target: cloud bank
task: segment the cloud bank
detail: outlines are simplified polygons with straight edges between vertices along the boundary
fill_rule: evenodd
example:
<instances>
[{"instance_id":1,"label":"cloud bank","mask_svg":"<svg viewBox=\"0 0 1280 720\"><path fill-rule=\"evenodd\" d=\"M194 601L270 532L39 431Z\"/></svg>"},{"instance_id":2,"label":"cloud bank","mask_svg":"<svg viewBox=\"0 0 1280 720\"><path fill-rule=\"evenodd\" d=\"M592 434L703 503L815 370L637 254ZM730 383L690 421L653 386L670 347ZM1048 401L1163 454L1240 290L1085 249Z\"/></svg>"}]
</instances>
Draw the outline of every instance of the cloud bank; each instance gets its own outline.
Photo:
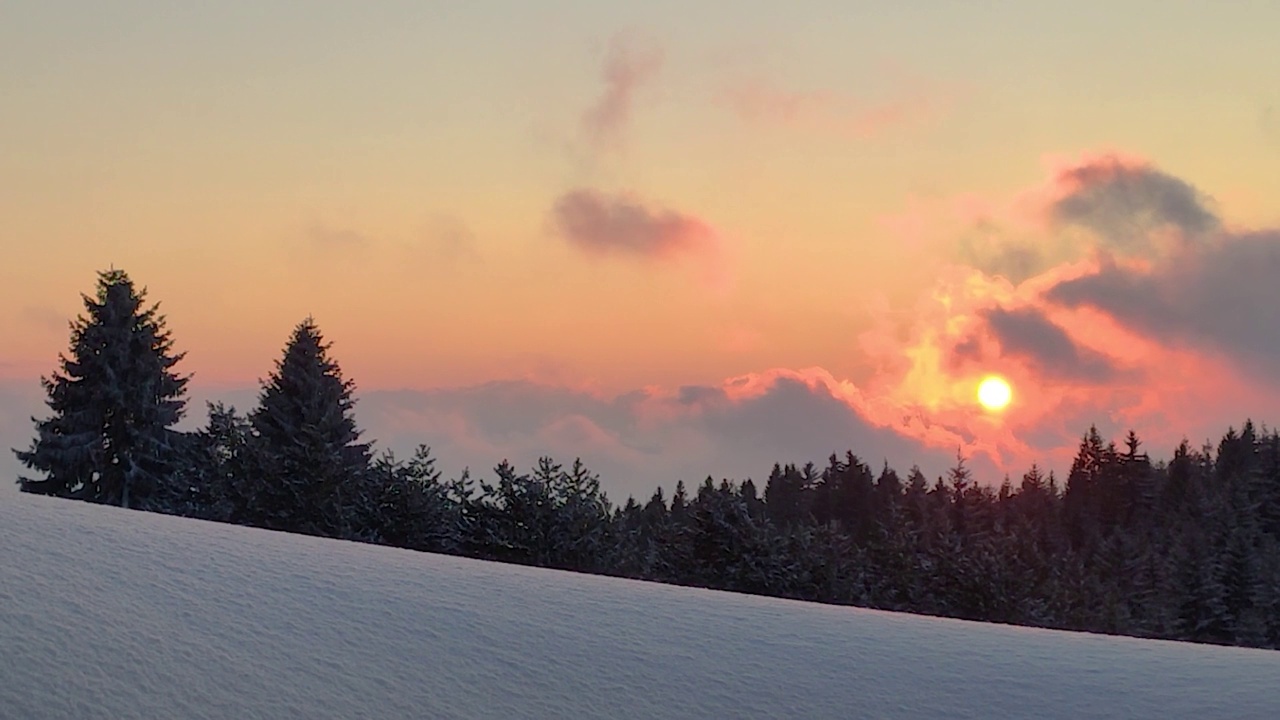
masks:
<instances>
[{"instance_id":1,"label":"cloud bank","mask_svg":"<svg viewBox=\"0 0 1280 720\"><path fill-rule=\"evenodd\" d=\"M485 474L504 457L525 468L545 453L567 462L577 456L602 475L602 482L613 499L646 498L660 485L668 495L677 479L693 485L708 477L765 480L774 462L814 462L821 467L829 455L852 450L878 470L886 460L903 474L916 462L927 472L941 475L954 459L956 449L929 448L890 429L868 422L850 402L852 389L823 371L776 370L728 379L722 385L694 385L668 390L649 388L610 396L524 380L496 382L467 388L418 391L378 391L362 393L356 410L361 424L382 446L404 451L421 442L432 445L447 471L457 473L465 466Z\"/></svg>"}]
</instances>

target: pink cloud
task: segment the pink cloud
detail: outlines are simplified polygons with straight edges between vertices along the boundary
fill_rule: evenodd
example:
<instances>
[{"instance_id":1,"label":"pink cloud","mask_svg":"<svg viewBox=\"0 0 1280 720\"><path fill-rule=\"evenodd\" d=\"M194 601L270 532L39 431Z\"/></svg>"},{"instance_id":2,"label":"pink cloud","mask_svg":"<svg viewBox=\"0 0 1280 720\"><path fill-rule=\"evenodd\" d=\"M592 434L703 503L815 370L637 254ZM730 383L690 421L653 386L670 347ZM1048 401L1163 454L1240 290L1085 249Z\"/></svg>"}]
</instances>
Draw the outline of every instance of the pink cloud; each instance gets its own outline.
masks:
<instances>
[{"instance_id":1,"label":"pink cloud","mask_svg":"<svg viewBox=\"0 0 1280 720\"><path fill-rule=\"evenodd\" d=\"M607 195L593 190L581 189L566 193L555 202L553 214L556 225L562 236L576 247L593 256L621 256L660 260L667 260L690 254L705 252L715 247L715 233L709 225L694 217L677 211L650 207L635 198L624 195Z\"/></svg>"},{"instance_id":2,"label":"pink cloud","mask_svg":"<svg viewBox=\"0 0 1280 720\"><path fill-rule=\"evenodd\" d=\"M654 207L628 194L607 194L587 188L564 193L552 206L552 221L557 233L570 244L592 259L627 258L654 263L692 262L699 268L705 285L721 294L727 293L732 281L720 235L710 224L694 216L670 209Z\"/></svg>"}]
</instances>

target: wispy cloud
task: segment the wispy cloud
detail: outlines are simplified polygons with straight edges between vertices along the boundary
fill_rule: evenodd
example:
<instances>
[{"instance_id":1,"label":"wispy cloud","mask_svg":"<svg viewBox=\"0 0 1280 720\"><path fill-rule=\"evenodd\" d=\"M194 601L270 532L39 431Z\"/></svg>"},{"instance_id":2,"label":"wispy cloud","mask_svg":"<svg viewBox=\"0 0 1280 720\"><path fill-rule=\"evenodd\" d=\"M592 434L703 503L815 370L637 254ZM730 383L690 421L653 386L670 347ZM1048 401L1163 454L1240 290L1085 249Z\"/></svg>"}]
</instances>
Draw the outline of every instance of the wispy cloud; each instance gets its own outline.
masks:
<instances>
[{"instance_id":1,"label":"wispy cloud","mask_svg":"<svg viewBox=\"0 0 1280 720\"><path fill-rule=\"evenodd\" d=\"M1280 140L1280 112L1275 105L1270 104L1265 106L1259 111L1258 118L1258 126L1260 131L1265 135L1275 140Z\"/></svg>"},{"instance_id":2,"label":"wispy cloud","mask_svg":"<svg viewBox=\"0 0 1280 720\"><path fill-rule=\"evenodd\" d=\"M634 33L619 33L612 38L606 51L601 72L602 90L595 102L582 114L581 123L583 136L587 144L596 151L615 149L621 146L625 132L629 126L637 93L657 76L663 64L663 53L655 43L643 40Z\"/></svg>"},{"instance_id":3,"label":"wispy cloud","mask_svg":"<svg viewBox=\"0 0 1280 720\"><path fill-rule=\"evenodd\" d=\"M47 331L67 331L72 317L51 307L42 305L40 306L26 306L22 308L21 315L24 322Z\"/></svg>"},{"instance_id":4,"label":"wispy cloud","mask_svg":"<svg viewBox=\"0 0 1280 720\"><path fill-rule=\"evenodd\" d=\"M339 267L347 271L367 269L376 258L379 244L372 236L350 226L329 224L318 220L313 220L285 241L285 248L291 260L288 270L310 283L323 284L328 282L326 274Z\"/></svg>"},{"instance_id":5,"label":"wispy cloud","mask_svg":"<svg viewBox=\"0 0 1280 720\"><path fill-rule=\"evenodd\" d=\"M481 257L478 239L470 227L459 217L448 214L437 214L429 219L410 245L411 253L415 261L423 261L431 263L453 265L466 261L479 261Z\"/></svg>"},{"instance_id":6,"label":"wispy cloud","mask_svg":"<svg viewBox=\"0 0 1280 720\"><path fill-rule=\"evenodd\" d=\"M449 213L435 213L428 216L415 227L409 226L395 232L373 234L352 226L314 221L288 242L288 251L298 262L298 268L307 275L323 280L324 275L315 275L317 270L329 271L339 266L347 271L376 272L390 268L418 274L425 268L443 266L454 268L481 260L480 245L474 232L460 217Z\"/></svg>"},{"instance_id":7,"label":"wispy cloud","mask_svg":"<svg viewBox=\"0 0 1280 720\"><path fill-rule=\"evenodd\" d=\"M350 228L336 228L316 223L314 223L307 229L306 236L311 245L316 249L322 251L332 251L354 249L368 247L371 243L370 238L365 234Z\"/></svg>"},{"instance_id":8,"label":"wispy cloud","mask_svg":"<svg viewBox=\"0 0 1280 720\"><path fill-rule=\"evenodd\" d=\"M925 124L939 115L950 102L947 96L914 88L888 99L870 100L850 94L821 89L805 90L790 88L767 80L753 79L732 85L720 95L722 102L746 122L772 124L860 138L877 136L894 129Z\"/></svg>"}]
</instances>

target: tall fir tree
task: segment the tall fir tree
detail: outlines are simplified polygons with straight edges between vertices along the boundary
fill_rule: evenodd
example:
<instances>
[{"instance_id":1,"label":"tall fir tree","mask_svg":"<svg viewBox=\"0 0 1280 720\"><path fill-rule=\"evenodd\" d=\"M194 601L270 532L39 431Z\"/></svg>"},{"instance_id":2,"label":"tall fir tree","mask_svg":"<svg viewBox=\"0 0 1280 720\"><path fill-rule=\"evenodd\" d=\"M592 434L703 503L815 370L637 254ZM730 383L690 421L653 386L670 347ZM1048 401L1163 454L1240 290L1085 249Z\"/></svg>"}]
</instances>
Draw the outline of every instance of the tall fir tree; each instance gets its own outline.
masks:
<instances>
[{"instance_id":1,"label":"tall fir tree","mask_svg":"<svg viewBox=\"0 0 1280 720\"><path fill-rule=\"evenodd\" d=\"M250 471L241 481L236 505L243 508L243 516L233 520L275 529L363 540L371 527L374 503L369 480L370 444L359 442L360 434L354 419L353 382L344 378L338 364L328 356L329 347L310 316L295 328L283 355L263 387L258 408L249 416L252 429L249 446Z\"/></svg>"},{"instance_id":2,"label":"tall fir tree","mask_svg":"<svg viewBox=\"0 0 1280 720\"><path fill-rule=\"evenodd\" d=\"M99 272L95 296L82 295L86 312L71 324L70 356L59 354L61 370L42 380L52 417L35 421L37 436L28 451L14 451L21 463L45 475L42 479L21 477L19 481L22 491L127 507L150 494L171 469L181 435L171 429L183 416L187 378L173 371L183 354L173 352L173 343L158 304L145 307L146 289L138 290L123 269Z\"/></svg>"}]
</instances>

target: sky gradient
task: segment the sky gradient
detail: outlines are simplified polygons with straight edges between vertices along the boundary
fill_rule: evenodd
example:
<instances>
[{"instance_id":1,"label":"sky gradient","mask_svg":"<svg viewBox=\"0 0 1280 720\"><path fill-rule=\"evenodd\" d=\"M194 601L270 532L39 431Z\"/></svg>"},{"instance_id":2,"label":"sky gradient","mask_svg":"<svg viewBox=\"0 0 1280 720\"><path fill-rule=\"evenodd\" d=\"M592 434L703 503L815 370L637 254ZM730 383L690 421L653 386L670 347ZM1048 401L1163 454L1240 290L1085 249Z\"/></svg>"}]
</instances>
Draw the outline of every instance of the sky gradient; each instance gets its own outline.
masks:
<instances>
[{"instance_id":1,"label":"sky gradient","mask_svg":"<svg viewBox=\"0 0 1280 720\"><path fill-rule=\"evenodd\" d=\"M505 457L527 467L540 453L583 457L616 497L706 476L761 479L773 461L816 461L851 448L871 463L940 473L959 448L994 482L1038 462L1062 473L1091 422L1112 437L1133 426L1163 456L1185 435L1196 445L1246 418L1280 423L1280 322L1270 319L1280 291L1280 63L1277 3L873 3L548 3L232 2L177 8L166 2L10 3L0 9L0 243L0 442L26 447L40 403L39 377L51 371L96 271L120 266L161 302L193 380L190 426L204 422L203 400L227 398L246 410L296 322L312 314L359 391L358 421L382 448L432 444L447 470L489 468ZM1015 401L1003 414L983 412L973 393L988 372L1009 378Z\"/></svg>"}]
</instances>

